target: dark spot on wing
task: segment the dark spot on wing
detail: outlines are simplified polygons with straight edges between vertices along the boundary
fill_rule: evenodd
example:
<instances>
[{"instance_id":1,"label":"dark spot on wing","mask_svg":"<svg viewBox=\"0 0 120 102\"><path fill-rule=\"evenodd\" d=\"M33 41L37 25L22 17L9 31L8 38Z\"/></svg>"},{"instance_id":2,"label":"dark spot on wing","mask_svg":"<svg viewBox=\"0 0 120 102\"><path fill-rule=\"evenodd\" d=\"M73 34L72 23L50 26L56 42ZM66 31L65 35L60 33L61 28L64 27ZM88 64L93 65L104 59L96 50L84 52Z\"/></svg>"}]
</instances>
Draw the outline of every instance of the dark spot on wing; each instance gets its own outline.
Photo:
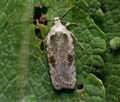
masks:
<instances>
[{"instance_id":1,"label":"dark spot on wing","mask_svg":"<svg viewBox=\"0 0 120 102\"><path fill-rule=\"evenodd\" d=\"M73 60L73 55L72 55L69 53L68 52L67 59L70 65L72 64Z\"/></svg>"},{"instance_id":2,"label":"dark spot on wing","mask_svg":"<svg viewBox=\"0 0 120 102\"><path fill-rule=\"evenodd\" d=\"M53 55L49 57L49 63L51 63L54 68L55 66L55 61L56 63L54 55Z\"/></svg>"}]
</instances>

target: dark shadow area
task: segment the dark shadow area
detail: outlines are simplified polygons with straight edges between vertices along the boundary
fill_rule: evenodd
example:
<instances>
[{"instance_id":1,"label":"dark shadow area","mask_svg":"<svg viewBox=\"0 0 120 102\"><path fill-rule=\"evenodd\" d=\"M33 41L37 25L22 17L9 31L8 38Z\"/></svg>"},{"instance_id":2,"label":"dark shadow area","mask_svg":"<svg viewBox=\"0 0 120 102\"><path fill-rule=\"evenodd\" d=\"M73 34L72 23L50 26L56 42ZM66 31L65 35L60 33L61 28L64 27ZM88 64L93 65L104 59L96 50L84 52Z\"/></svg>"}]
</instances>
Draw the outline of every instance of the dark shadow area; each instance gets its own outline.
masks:
<instances>
[{"instance_id":1,"label":"dark shadow area","mask_svg":"<svg viewBox=\"0 0 120 102\"><path fill-rule=\"evenodd\" d=\"M101 71L97 71L99 72L93 72L93 74L103 81L104 81L104 79L105 73Z\"/></svg>"},{"instance_id":2,"label":"dark shadow area","mask_svg":"<svg viewBox=\"0 0 120 102\"><path fill-rule=\"evenodd\" d=\"M105 1L102 1L101 6L101 8L103 12L104 13L108 12Z\"/></svg>"},{"instance_id":3,"label":"dark shadow area","mask_svg":"<svg viewBox=\"0 0 120 102\"><path fill-rule=\"evenodd\" d=\"M74 92L75 89L67 89L55 90L55 89L53 90L57 93L56 94L60 95L58 94L66 93L70 93Z\"/></svg>"},{"instance_id":4,"label":"dark shadow area","mask_svg":"<svg viewBox=\"0 0 120 102\"><path fill-rule=\"evenodd\" d=\"M120 48L116 49L117 50L110 49L111 53L115 56L118 56L120 53Z\"/></svg>"}]
</instances>

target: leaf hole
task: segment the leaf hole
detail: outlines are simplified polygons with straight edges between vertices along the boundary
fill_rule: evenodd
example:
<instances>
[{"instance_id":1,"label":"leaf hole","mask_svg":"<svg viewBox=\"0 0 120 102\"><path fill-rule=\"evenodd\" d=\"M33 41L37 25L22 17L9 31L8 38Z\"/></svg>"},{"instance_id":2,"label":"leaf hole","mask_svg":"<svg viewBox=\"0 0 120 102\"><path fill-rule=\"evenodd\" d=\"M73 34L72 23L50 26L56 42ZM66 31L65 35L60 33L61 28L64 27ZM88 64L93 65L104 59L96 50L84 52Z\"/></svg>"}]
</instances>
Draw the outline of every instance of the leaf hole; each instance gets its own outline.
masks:
<instances>
[{"instance_id":1,"label":"leaf hole","mask_svg":"<svg viewBox=\"0 0 120 102\"><path fill-rule=\"evenodd\" d=\"M47 19L47 14L48 8L45 6L41 6L37 7L34 7L34 13L33 24L36 25L38 20L38 24L39 23L46 25L47 25L48 20Z\"/></svg>"},{"instance_id":2,"label":"leaf hole","mask_svg":"<svg viewBox=\"0 0 120 102\"><path fill-rule=\"evenodd\" d=\"M81 90L82 88L83 90L83 84L79 84L77 87L77 89Z\"/></svg>"},{"instance_id":3,"label":"leaf hole","mask_svg":"<svg viewBox=\"0 0 120 102\"><path fill-rule=\"evenodd\" d=\"M36 38L43 39L41 32L41 30L37 28L35 30L35 35L38 37Z\"/></svg>"},{"instance_id":4,"label":"leaf hole","mask_svg":"<svg viewBox=\"0 0 120 102\"><path fill-rule=\"evenodd\" d=\"M45 48L44 43L42 40L40 46L41 51L44 51Z\"/></svg>"}]
</instances>

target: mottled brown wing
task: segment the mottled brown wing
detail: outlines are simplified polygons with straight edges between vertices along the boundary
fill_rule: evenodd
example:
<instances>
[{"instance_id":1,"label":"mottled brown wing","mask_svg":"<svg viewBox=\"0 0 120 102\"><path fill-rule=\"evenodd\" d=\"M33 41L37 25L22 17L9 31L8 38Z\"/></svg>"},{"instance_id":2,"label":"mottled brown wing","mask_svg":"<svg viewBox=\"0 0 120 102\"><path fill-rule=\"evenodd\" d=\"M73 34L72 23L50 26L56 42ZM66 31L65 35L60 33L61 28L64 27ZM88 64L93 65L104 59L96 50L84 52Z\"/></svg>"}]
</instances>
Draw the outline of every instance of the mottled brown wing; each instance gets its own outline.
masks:
<instances>
[{"instance_id":1,"label":"mottled brown wing","mask_svg":"<svg viewBox=\"0 0 120 102\"><path fill-rule=\"evenodd\" d=\"M50 44L48 44L48 57L50 73L53 86L58 90L66 88L64 89L73 89L75 87L76 77L75 64L74 51L74 47L73 40L70 34L65 34L62 32L56 32L54 35L50 36Z\"/></svg>"}]
</instances>

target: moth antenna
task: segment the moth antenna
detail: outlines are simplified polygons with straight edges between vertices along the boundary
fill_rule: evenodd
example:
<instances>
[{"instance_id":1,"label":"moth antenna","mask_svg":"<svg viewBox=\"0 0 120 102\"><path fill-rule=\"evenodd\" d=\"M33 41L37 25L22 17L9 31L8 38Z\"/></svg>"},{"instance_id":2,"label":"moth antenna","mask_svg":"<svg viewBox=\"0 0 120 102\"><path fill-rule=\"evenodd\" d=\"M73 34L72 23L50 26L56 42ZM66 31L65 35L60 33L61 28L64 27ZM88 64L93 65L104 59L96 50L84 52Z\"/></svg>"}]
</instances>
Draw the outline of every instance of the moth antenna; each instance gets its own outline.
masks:
<instances>
[{"instance_id":1,"label":"moth antenna","mask_svg":"<svg viewBox=\"0 0 120 102\"><path fill-rule=\"evenodd\" d=\"M61 21L72 9L76 6L74 6L70 8L61 18Z\"/></svg>"}]
</instances>

